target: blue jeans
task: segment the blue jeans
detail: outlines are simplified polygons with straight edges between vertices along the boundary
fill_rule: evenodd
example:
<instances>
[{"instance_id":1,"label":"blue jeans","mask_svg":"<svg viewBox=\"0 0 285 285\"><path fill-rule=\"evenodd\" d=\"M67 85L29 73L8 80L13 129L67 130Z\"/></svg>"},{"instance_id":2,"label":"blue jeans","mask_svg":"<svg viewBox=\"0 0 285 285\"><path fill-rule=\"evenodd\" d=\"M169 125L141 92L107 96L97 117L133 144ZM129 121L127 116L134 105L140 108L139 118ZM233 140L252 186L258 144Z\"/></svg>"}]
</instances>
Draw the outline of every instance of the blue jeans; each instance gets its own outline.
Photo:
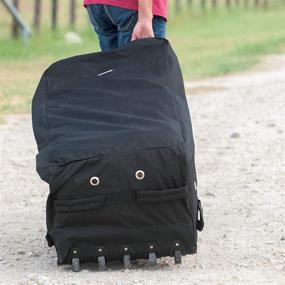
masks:
<instances>
[{"instance_id":1,"label":"blue jeans","mask_svg":"<svg viewBox=\"0 0 285 285\"><path fill-rule=\"evenodd\" d=\"M135 26L137 22L138 16L137 11L108 5L98 4L93 4L86 7L88 11L89 17L94 29L98 35L99 39L100 46L103 51L109 51L119 47L127 43L131 40L132 33ZM161 38L165 38L166 28L166 21L163 17L155 16L153 18L153 29L155 37Z\"/></svg>"}]
</instances>

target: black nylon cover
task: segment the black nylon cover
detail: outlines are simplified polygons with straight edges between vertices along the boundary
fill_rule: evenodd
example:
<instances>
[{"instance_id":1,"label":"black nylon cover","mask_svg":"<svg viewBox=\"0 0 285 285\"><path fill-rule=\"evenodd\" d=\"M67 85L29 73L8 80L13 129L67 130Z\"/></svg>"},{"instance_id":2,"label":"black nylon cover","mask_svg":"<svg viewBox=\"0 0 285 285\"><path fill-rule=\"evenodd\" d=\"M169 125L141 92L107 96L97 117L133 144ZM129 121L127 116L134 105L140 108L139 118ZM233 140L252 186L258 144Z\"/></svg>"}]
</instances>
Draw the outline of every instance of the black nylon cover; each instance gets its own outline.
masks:
<instances>
[{"instance_id":1,"label":"black nylon cover","mask_svg":"<svg viewBox=\"0 0 285 285\"><path fill-rule=\"evenodd\" d=\"M104 255L110 260L120 259L122 255L122 246L127 244L134 258L146 258L148 254L148 244L153 243L158 256L173 255L174 245L177 240L184 254L196 252L197 232L197 212L196 175L194 161L194 145L190 118L185 95L183 81L178 61L167 40L161 39L145 39L132 42L111 52L101 52L77 56L60 61L52 65L44 72L32 102L32 115L34 132L39 152L36 159L38 172L41 178L50 184L50 193L47 203L47 238L50 245L56 244L59 264L70 262L72 256L71 249L75 247L82 262L94 261L98 253L98 246L102 246ZM100 177L100 184L94 187L88 182L92 176ZM135 173L138 169L145 171L145 177L142 181L135 178Z\"/></svg>"}]
</instances>

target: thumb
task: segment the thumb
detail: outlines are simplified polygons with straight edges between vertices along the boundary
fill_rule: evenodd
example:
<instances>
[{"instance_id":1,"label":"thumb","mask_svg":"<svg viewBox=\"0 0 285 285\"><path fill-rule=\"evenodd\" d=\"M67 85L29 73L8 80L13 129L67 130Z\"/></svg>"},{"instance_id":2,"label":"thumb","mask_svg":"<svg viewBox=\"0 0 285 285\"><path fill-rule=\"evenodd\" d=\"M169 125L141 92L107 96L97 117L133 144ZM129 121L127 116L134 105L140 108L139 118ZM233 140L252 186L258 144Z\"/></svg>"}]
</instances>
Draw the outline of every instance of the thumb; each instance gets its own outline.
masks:
<instances>
[{"instance_id":1,"label":"thumb","mask_svg":"<svg viewBox=\"0 0 285 285\"><path fill-rule=\"evenodd\" d=\"M133 41L137 39L137 37L134 32L132 34L131 41Z\"/></svg>"}]
</instances>

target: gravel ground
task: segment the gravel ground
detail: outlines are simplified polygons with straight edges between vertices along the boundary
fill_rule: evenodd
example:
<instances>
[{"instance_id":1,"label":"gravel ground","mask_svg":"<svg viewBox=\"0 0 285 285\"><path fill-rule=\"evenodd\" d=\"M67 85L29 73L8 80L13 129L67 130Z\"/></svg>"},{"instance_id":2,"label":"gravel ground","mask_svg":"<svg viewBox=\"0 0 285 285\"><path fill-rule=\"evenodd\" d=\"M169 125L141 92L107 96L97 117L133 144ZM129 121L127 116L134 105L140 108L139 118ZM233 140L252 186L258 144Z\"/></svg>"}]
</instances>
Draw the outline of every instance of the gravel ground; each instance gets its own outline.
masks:
<instances>
[{"instance_id":1,"label":"gravel ground","mask_svg":"<svg viewBox=\"0 0 285 285\"><path fill-rule=\"evenodd\" d=\"M36 148L32 133L30 116L5 116L6 123L0 126L1 166L0 178L1 194L0 206L1 216L0 271L2 284L110 284L118 285L137 284L200 284L285 284L285 213L284 209L285 163L284 147L285 143L285 114L284 110L285 98L285 54L271 57L257 69L244 73L196 82L186 85L191 94L188 98L191 110L196 142L199 191L204 207L206 227L199 237L198 255L184 257L182 265L176 266L170 258L161 259L156 269L149 269L144 262L136 263L133 270L123 270L120 266L114 265L106 272L98 272L95 266L88 266L79 274L72 273L67 266L56 267L56 254L53 248L48 248L44 240L45 230L45 202L49 187L40 180L35 171L35 160Z\"/></svg>"}]
</instances>

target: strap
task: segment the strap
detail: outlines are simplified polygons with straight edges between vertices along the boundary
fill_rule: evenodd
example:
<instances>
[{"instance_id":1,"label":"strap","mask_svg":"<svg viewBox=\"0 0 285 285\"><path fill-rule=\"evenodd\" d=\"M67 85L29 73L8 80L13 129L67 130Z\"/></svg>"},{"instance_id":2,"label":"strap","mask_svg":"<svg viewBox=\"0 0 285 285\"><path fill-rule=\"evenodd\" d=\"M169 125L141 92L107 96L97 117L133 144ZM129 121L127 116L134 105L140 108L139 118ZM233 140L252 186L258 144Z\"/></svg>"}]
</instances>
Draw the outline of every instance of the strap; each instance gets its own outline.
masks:
<instances>
[{"instance_id":1,"label":"strap","mask_svg":"<svg viewBox=\"0 0 285 285\"><path fill-rule=\"evenodd\" d=\"M162 202L166 201L182 199L186 198L186 187L180 187L182 188L169 189L165 190L147 191L137 191L136 194L136 198L138 203L149 203Z\"/></svg>"},{"instance_id":2,"label":"strap","mask_svg":"<svg viewBox=\"0 0 285 285\"><path fill-rule=\"evenodd\" d=\"M197 225L197 229L200 231L202 231L204 227L204 223L203 210L201 203L201 202L198 198L198 208L197 206L198 212Z\"/></svg>"}]
</instances>

